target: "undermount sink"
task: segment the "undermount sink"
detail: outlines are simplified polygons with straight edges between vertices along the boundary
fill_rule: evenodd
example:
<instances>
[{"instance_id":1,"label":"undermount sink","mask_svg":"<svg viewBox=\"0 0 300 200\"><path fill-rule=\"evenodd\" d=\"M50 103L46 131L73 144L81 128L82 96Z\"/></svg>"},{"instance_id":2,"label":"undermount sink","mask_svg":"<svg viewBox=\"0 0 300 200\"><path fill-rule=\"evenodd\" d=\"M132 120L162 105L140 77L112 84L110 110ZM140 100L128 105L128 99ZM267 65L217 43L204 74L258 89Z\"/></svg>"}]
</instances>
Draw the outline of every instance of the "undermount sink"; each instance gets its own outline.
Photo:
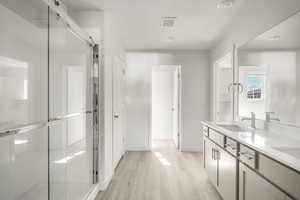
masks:
<instances>
[{"instance_id":1,"label":"undermount sink","mask_svg":"<svg viewBox=\"0 0 300 200\"><path fill-rule=\"evenodd\" d=\"M273 149L275 149L279 151L290 155L299 159L300 159L300 147L273 147Z\"/></svg>"},{"instance_id":2,"label":"undermount sink","mask_svg":"<svg viewBox=\"0 0 300 200\"><path fill-rule=\"evenodd\" d=\"M243 132L247 131L247 130L237 125L233 124L216 124L222 128L226 129L233 132Z\"/></svg>"}]
</instances>

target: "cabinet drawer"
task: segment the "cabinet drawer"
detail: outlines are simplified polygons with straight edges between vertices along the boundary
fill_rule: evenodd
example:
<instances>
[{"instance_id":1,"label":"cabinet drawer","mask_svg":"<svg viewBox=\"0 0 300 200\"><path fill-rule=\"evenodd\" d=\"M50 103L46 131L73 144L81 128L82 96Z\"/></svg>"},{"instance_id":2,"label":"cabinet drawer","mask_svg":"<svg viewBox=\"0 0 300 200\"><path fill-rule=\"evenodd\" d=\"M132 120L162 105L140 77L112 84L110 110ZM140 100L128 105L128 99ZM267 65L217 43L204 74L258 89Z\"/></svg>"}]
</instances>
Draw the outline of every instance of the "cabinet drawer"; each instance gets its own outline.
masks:
<instances>
[{"instance_id":1,"label":"cabinet drawer","mask_svg":"<svg viewBox=\"0 0 300 200\"><path fill-rule=\"evenodd\" d=\"M237 149L238 143L235 141L227 137L226 138L225 147L227 151L228 151L234 155L235 156L237 156Z\"/></svg>"},{"instance_id":2,"label":"cabinet drawer","mask_svg":"<svg viewBox=\"0 0 300 200\"><path fill-rule=\"evenodd\" d=\"M221 146L222 147L224 147L225 141L225 136L211 129L209 129L209 138L217 144Z\"/></svg>"},{"instance_id":3,"label":"cabinet drawer","mask_svg":"<svg viewBox=\"0 0 300 200\"><path fill-rule=\"evenodd\" d=\"M241 144L240 146L240 150L239 155L240 160L249 166L255 169L257 168L257 156L255 151L249 148L248 147Z\"/></svg>"},{"instance_id":4,"label":"cabinet drawer","mask_svg":"<svg viewBox=\"0 0 300 200\"><path fill-rule=\"evenodd\" d=\"M209 133L208 129L210 129L206 126L203 126L202 130L203 128L203 135L204 135L208 137L208 131Z\"/></svg>"},{"instance_id":5,"label":"cabinet drawer","mask_svg":"<svg viewBox=\"0 0 300 200\"><path fill-rule=\"evenodd\" d=\"M300 173L298 173L273 160L272 160L267 157L263 155L259 155L259 169L258 169L260 173L285 191L292 196L297 199L300 199Z\"/></svg>"}]
</instances>

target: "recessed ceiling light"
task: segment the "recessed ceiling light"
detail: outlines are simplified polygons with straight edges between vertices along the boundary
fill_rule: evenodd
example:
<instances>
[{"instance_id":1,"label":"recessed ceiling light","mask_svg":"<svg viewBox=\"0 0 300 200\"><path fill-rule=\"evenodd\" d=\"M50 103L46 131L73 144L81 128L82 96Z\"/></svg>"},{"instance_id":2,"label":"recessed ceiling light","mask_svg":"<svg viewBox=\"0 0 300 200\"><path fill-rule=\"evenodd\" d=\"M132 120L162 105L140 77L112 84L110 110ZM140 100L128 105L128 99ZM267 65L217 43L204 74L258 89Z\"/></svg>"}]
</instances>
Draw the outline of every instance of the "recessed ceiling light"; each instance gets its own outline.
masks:
<instances>
[{"instance_id":1,"label":"recessed ceiling light","mask_svg":"<svg viewBox=\"0 0 300 200\"><path fill-rule=\"evenodd\" d=\"M221 8L219 9L224 8L231 8L233 6L234 2L233 0L222 0L217 4L217 8Z\"/></svg>"}]
</instances>

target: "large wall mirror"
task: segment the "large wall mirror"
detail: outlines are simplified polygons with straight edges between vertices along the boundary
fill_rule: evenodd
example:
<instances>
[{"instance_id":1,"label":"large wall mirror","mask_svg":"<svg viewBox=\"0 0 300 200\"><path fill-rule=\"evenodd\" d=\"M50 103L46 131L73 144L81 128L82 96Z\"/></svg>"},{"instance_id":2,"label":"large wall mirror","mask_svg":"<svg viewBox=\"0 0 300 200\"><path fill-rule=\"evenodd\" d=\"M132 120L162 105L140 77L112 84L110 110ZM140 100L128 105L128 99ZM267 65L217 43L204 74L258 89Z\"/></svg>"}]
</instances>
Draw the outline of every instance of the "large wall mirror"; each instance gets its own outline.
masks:
<instances>
[{"instance_id":1,"label":"large wall mirror","mask_svg":"<svg viewBox=\"0 0 300 200\"><path fill-rule=\"evenodd\" d=\"M268 31L260 35L240 48L238 52L238 75L239 83L243 86L243 90L239 90L239 101L238 112L240 117L249 117L251 112L255 113L257 119L272 121L279 121L285 124L300 125L300 12L299 12Z\"/></svg>"}]
</instances>

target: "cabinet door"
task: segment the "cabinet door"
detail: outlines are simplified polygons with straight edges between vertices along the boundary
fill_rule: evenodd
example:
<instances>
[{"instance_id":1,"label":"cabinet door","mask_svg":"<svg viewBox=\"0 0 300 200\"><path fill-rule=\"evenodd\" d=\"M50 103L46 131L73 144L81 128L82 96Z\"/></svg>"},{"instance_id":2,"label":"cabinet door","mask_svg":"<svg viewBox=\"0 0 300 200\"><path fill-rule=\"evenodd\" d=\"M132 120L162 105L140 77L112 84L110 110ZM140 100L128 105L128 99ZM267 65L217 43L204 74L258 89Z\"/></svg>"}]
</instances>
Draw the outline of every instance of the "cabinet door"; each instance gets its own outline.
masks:
<instances>
[{"instance_id":1,"label":"cabinet door","mask_svg":"<svg viewBox=\"0 0 300 200\"><path fill-rule=\"evenodd\" d=\"M242 200L285 200L286 198L285 194L283 193L256 173L244 165L240 163L239 186L240 190L239 199Z\"/></svg>"},{"instance_id":2,"label":"cabinet door","mask_svg":"<svg viewBox=\"0 0 300 200\"><path fill-rule=\"evenodd\" d=\"M214 150L216 149L215 144L214 144L209 140L205 138L205 169L210 180L213 184L215 186L217 186L217 160L215 159L214 152L215 154Z\"/></svg>"},{"instance_id":3,"label":"cabinet door","mask_svg":"<svg viewBox=\"0 0 300 200\"><path fill-rule=\"evenodd\" d=\"M218 178L219 182L218 189L219 192L223 198L223 200L235 200L237 197L237 192L236 194L237 188L237 162L236 158L220 148L218 149L219 153L219 157L218 155L219 163L219 169Z\"/></svg>"}]
</instances>

